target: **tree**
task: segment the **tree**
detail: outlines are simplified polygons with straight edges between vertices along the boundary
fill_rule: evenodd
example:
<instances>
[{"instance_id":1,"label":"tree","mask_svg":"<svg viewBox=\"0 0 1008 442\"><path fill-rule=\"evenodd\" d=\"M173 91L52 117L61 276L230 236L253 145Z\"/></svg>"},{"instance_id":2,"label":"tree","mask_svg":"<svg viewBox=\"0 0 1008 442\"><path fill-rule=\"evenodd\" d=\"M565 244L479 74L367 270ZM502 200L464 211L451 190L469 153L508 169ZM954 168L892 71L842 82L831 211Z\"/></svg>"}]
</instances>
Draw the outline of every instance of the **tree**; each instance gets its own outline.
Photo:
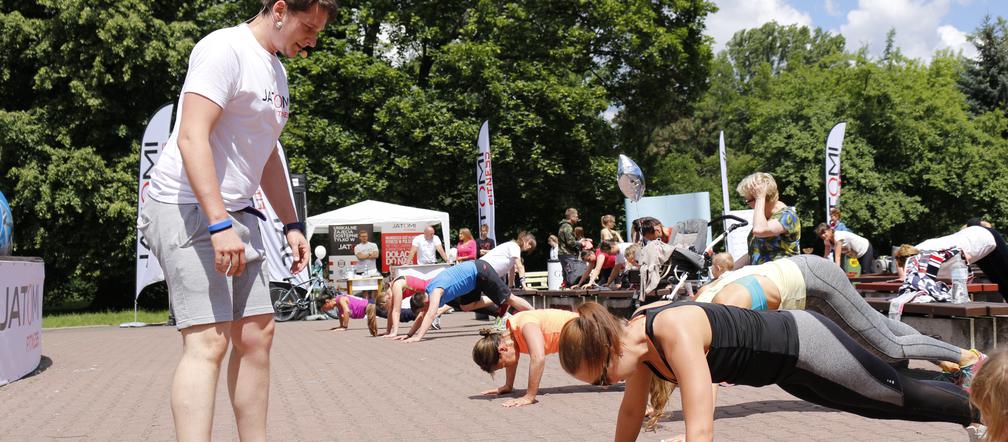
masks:
<instances>
[{"instance_id":1,"label":"tree","mask_svg":"<svg viewBox=\"0 0 1008 442\"><path fill-rule=\"evenodd\" d=\"M707 1L475 1L351 0L344 5L307 59L285 60L292 94L292 116L281 140L288 150L292 170L309 174L309 209L318 212L367 198L448 210L461 226L473 221L475 137L482 120L490 120L502 238L522 229L552 233L566 206L579 206L585 214L615 212L621 200L614 183L616 144L629 153L641 152L655 129L670 117L689 111L690 103L702 93L710 59L709 40L702 35L704 17L715 9ZM176 101L193 44L212 30L242 22L261 8L258 0L213 0L144 2L137 0L41 0L17 3L0 2L1 88L8 98L0 108L0 188L10 197L16 220L15 253L42 256L47 262L47 305L69 299L92 300L95 308L129 304L133 290L137 149L147 117L161 104ZM601 114L614 104L622 111L612 125Z\"/></svg>"},{"instance_id":2,"label":"tree","mask_svg":"<svg viewBox=\"0 0 1008 442\"><path fill-rule=\"evenodd\" d=\"M993 22L990 16L986 16L974 33L969 36L969 41L976 47L978 52L976 60L964 60L965 67L959 80L959 86L967 96L972 109L976 113L997 110L1003 112L1008 111L1008 22L1003 17L999 17Z\"/></svg>"}]
</instances>

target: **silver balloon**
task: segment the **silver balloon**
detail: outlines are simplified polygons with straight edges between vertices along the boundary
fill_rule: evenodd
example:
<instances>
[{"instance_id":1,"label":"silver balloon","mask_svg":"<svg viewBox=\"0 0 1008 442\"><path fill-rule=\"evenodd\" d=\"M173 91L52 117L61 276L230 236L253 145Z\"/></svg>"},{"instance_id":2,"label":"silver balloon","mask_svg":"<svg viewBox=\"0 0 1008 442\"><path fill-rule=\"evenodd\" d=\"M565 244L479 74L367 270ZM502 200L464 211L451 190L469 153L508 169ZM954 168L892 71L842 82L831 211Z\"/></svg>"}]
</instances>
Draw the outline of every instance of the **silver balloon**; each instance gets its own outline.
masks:
<instances>
[{"instance_id":1,"label":"silver balloon","mask_svg":"<svg viewBox=\"0 0 1008 442\"><path fill-rule=\"evenodd\" d=\"M639 201L644 194L645 184L643 174L638 165L630 158L622 154L619 155L617 170L617 182L621 191L626 197L635 202Z\"/></svg>"}]
</instances>

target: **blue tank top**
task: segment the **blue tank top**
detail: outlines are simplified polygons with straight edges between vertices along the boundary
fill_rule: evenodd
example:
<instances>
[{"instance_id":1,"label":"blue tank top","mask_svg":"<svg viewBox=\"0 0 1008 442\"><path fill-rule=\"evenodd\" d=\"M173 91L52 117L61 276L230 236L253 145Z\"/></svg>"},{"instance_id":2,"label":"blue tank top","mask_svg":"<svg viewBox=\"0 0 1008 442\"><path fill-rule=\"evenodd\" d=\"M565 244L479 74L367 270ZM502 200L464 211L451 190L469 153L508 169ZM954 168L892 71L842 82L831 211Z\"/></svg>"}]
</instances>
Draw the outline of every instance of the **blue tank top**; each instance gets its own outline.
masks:
<instances>
[{"instance_id":1,"label":"blue tank top","mask_svg":"<svg viewBox=\"0 0 1008 442\"><path fill-rule=\"evenodd\" d=\"M476 261L467 261L462 263L452 266L438 273L428 284L426 288L428 295L436 288L442 288L444 291L440 300L440 306L444 306L447 303L459 297L467 294L475 290L477 281L477 273Z\"/></svg>"}]
</instances>

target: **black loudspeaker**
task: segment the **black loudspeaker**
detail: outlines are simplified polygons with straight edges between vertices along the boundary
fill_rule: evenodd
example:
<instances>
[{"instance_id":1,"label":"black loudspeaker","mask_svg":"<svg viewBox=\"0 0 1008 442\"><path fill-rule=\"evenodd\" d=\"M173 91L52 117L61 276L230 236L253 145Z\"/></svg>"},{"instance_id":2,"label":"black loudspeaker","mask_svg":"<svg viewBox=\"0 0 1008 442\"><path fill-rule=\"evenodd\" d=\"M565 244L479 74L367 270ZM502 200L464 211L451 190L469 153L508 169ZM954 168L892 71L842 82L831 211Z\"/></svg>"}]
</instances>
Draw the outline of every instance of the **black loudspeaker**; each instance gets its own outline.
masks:
<instances>
[{"instance_id":1,"label":"black loudspeaker","mask_svg":"<svg viewBox=\"0 0 1008 442\"><path fill-rule=\"evenodd\" d=\"M307 215L307 204L306 200L307 194L307 178L305 174L291 174L290 176L297 219L302 221L306 219Z\"/></svg>"}]
</instances>

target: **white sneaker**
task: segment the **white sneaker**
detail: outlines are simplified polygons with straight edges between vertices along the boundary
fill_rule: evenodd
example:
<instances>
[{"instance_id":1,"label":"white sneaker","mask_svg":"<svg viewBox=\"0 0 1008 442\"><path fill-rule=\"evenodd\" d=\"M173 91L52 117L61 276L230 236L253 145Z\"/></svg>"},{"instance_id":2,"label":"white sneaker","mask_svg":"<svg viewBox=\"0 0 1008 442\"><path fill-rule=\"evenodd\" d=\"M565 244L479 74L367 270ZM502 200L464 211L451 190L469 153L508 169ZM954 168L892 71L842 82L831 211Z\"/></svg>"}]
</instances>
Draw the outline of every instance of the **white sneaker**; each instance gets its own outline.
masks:
<instances>
[{"instance_id":1,"label":"white sneaker","mask_svg":"<svg viewBox=\"0 0 1008 442\"><path fill-rule=\"evenodd\" d=\"M438 317L434 319L431 326L432 329L439 330L441 329L440 321L440 317Z\"/></svg>"},{"instance_id":2,"label":"white sneaker","mask_svg":"<svg viewBox=\"0 0 1008 442\"><path fill-rule=\"evenodd\" d=\"M987 429L986 425L978 424L974 424L966 427L967 434L968 432L970 442L977 442L985 440Z\"/></svg>"}]
</instances>

